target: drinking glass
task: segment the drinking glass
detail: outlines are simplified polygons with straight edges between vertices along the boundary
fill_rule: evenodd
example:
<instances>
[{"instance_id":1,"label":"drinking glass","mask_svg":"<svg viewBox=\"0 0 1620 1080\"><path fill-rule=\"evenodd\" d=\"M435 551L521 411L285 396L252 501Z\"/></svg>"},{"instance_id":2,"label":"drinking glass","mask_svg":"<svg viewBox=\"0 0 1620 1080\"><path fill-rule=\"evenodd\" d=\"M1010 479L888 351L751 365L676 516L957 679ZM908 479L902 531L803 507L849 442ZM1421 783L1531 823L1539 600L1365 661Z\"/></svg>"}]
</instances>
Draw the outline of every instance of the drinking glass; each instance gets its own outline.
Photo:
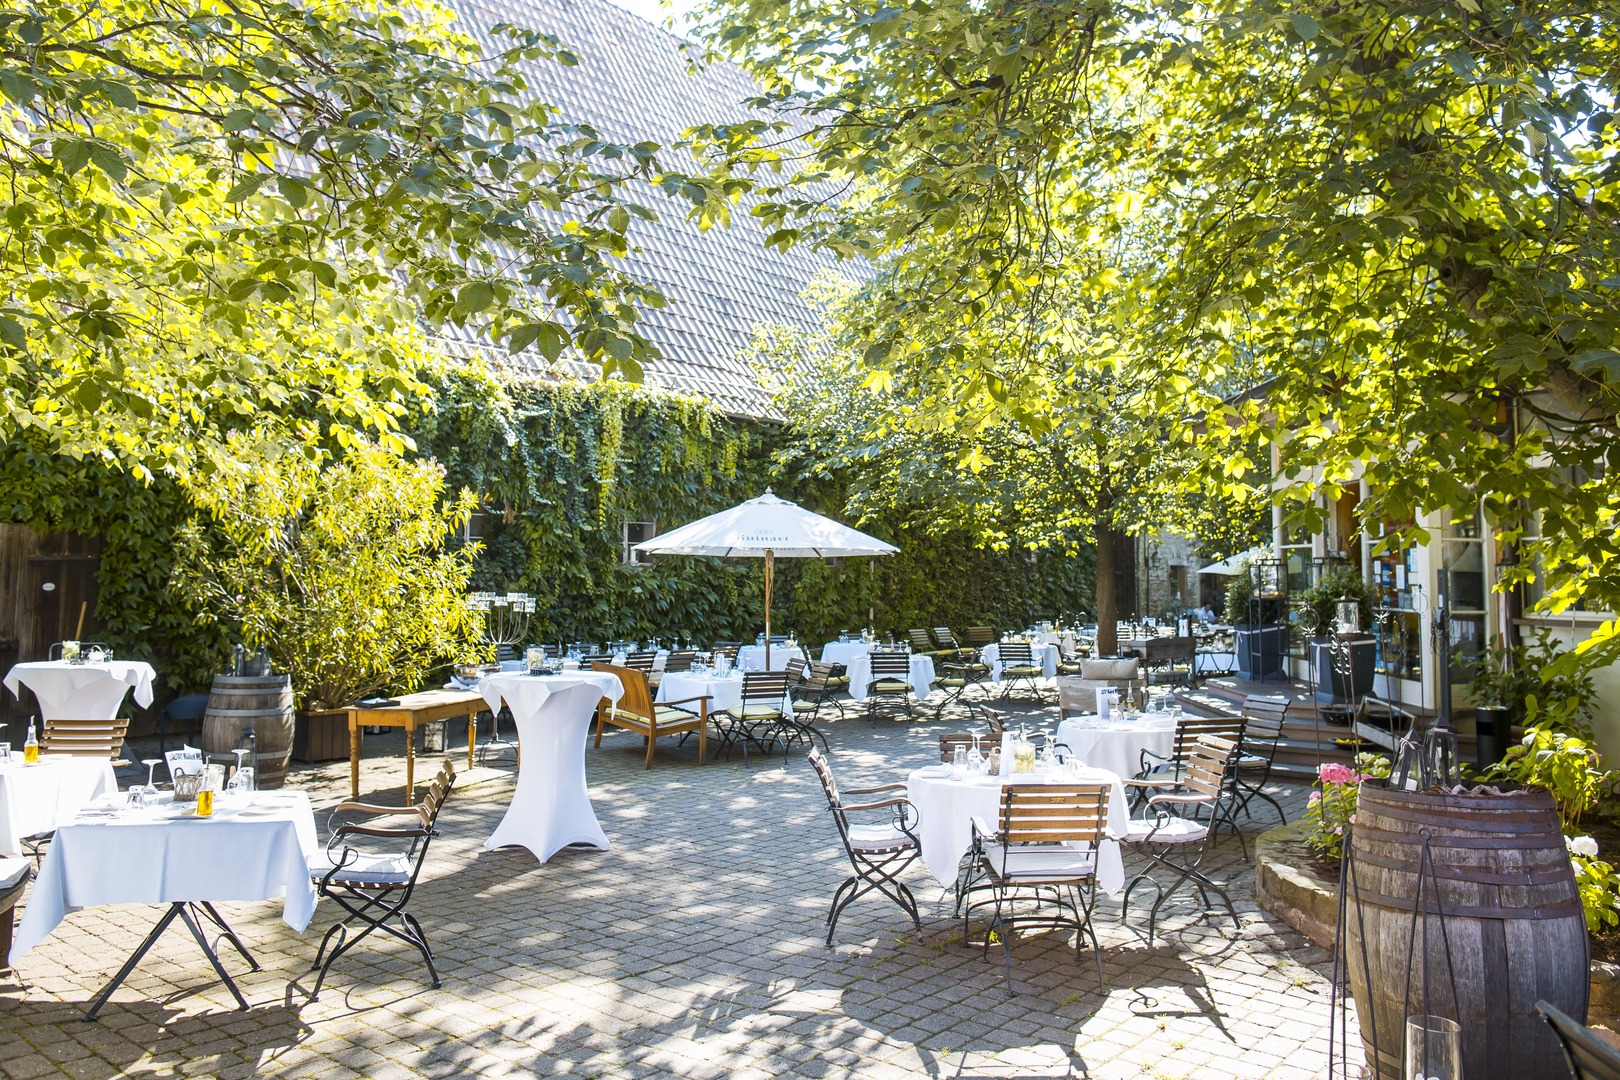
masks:
<instances>
[{"instance_id":1,"label":"drinking glass","mask_svg":"<svg viewBox=\"0 0 1620 1080\"><path fill-rule=\"evenodd\" d=\"M973 746L967 755L967 763L970 771L974 773L982 773L984 766L984 757L982 753L980 743L981 737L979 733L973 733Z\"/></svg>"},{"instance_id":2,"label":"drinking glass","mask_svg":"<svg viewBox=\"0 0 1620 1080\"><path fill-rule=\"evenodd\" d=\"M0 742L0 765L9 764L11 756L11 747L9 742Z\"/></svg>"},{"instance_id":3,"label":"drinking glass","mask_svg":"<svg viewBox=\"0 0 1620 1080\"><path fill-rule=\"evenodd\" d=\"M238 748L231 750L236 756L236 767L227 785L227 791L233 794L243 794L250 793L253 789L253 778L251 769L245 769L243 765L243 759L248 750L244 748Z\"/></svg>"},{"instance_id":4,"label":"drinking glass","mask_svg":"<svg viewBox=\"0 0 1620 1080\"><path fill-rule=\"evenodd\" d=\"M954 775L961 776L967 771L969 754L967 748L962 745L957 745L953 751L952 770Z\"/></svg>"},{"instance_id":5,"label":"drinking glass","mask_svg":"<svg viewBox=\"0 0 1620 1080\"><path fill-rule=\"evenodd\" d=\"M150 759L141 759L141 763L147 766L149 771L147 782L143 790L143 794L147 796L155 796L158 792L153 776L156 764L161 763L163 759L159 758L154 758Z\"/></svg>"},{"instance_id":6,"label":"drinking glass","mask_svg":"<svg viewBox=\"0 0 1620 1080\"><path fill-rule=\"evenodd\" d=\"M1408 1016L1405 1026L1405 1046L1403 1076L1410 1076L1418 1080L1460 1080L1460 1028L1456 1021L1423 1013Z\"/></svg>"}]
</instances>

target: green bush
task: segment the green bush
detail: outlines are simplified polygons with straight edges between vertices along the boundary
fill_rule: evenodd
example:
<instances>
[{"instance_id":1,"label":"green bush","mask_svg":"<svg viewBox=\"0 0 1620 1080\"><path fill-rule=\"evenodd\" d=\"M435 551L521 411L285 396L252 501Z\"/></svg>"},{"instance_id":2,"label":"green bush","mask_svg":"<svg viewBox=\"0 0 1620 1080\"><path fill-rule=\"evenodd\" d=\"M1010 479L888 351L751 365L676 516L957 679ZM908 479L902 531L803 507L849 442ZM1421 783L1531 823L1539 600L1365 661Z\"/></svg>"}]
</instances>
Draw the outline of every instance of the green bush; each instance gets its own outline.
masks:
<instances>
[{"instance_id":1,"label":"green bush","mask_svg":"<svg viewBox=\"0 0 1620 1080\"><path fill-rule=\"evenodd\" d=\"M1299 613L1302 629L1316 635L1337 633L1337 605L1341 599L1347 598L1358 602L1358 629L1364 633L1370 629L1373 616L1370 590L1359 572L1347 566L1336 566L1325 573L1300 596Z\"/></svg>"},{"instance_id":2,"label":"green bush","mask_svg":"<svg viewBox=\"0 0 1620 1080\"><path fill-rule=\"evenodd\" d=\"M432 462L409 462L375 445L361 444L333 464L307 448L238 445L248 469L219 474L192 487L192 498L210 521L191 523L179 532L174 580L177 589L205 615L236 628L249 647L266 646L278 669L290 674L299 705L310 710L337 708L373 692L416 690L438 664L475 658L481 623L465 604L474 550L443 551L444 541L466 520L474 501L469 492L444 500L442 470Z\"/></svg>"}]
</instances>

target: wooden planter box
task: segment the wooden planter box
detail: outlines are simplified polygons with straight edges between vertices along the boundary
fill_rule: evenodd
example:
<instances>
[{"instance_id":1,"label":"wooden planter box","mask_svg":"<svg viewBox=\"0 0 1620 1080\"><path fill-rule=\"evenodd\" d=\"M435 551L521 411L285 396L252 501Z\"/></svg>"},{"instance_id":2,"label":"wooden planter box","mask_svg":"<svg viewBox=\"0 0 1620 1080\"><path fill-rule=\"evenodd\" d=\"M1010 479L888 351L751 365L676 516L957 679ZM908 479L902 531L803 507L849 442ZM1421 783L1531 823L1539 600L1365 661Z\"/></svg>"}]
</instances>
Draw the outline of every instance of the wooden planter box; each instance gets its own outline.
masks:
<instances>
[{"instance_id":1,"label":"wooden planter box","mask_svg":"<svg viewBox=\"0 0 1620 1080\"><path fill-rule=\"evenodd\" d=\"M293 759L302 762L323 762L348 759L350 747L347 710L336 710L312 713L300 711L296 714L292 754Z\"/></svg>"}]
</instances>

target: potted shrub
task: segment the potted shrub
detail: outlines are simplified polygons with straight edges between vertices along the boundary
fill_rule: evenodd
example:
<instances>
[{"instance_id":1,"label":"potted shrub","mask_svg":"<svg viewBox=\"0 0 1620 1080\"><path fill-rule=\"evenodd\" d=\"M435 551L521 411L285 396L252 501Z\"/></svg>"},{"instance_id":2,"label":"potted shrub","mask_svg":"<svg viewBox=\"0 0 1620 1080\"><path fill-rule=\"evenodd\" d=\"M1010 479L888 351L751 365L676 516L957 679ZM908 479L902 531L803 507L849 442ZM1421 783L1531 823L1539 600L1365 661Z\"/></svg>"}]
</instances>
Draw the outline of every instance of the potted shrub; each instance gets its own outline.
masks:
<instances>
[{"instance_id":1,"label":"potted shrub","mask_svg":"<svg viewBox=\"0 0 1620 1080\"><path fill-rule=\"evenodd\" d=\"M347 755L346 723L340 710L367 695L415 690L439 666L481 658L481 622L464 601L475 549L445 550L445 542L467 518L475 504L471 492L443 498L443 471L435 462L407 461L374 444L360 444L334 462L320 451L241 439L236 450L251 464L237 471L216 473L189 486L191 498L202 514L179 533L174 584L201 609L202 617L230 622L250 647L267 647L277 670L291 675L302 729L297 739L305 759Z\"/></svg>"},{"instance_id":2,"label":"potted shrub","mask_svg":"<svg viewBox=\"0 0 1620 1080\"><path fill-rule=\"evenodd\" d=\"M1475 700L1476 760L1481 768L1500 760L1512 742L1511 727L1543 725L1590 739L1590 704L1596 689L1589 673L1561 660L1568 652L1554 640L1545 628L1540 628L1535 645L1504 649L1492 643L1481 657L1472 674L1471 687Z\"/></svg>"},{"instance_id":3,"label":"potted shrub","mask_svg":"<svg viewBox=\"0 0 1620 1080\"><path fill-rule=\"evenodd\" d=\"M1376 642L1369 633L1373 616L1370 590L1360 574L1349 566L1338 566L1326 572L1302 595L1298 615L1303 629L1311 635L1308 644L1314 669L1317 673L1317 699L1324 703L1356 700L1372 692L1376 661ZM1340 634L1337 622L1338 603L1346 599L1356 601L1358 606L1358 624L1354 633Z\"/></svg>"},{"instance_id":4,"label":"potted shrub","mask_svg":"<svg viewBox=\"0 0 1620 1080\"><path fill-rule=\"evenodd\" d=\"M1241 563L1238 574L1231 576L1227 589L1224 618L1234 629L1236 657L1239 674L1244 678L1258 681L1279 676L1282 672L1286 628L1282 621L1282 600L1275 597L1263 597L1256 604L1251 601L1252 586L1249 563Z\"/></svg>"}]
</instances>

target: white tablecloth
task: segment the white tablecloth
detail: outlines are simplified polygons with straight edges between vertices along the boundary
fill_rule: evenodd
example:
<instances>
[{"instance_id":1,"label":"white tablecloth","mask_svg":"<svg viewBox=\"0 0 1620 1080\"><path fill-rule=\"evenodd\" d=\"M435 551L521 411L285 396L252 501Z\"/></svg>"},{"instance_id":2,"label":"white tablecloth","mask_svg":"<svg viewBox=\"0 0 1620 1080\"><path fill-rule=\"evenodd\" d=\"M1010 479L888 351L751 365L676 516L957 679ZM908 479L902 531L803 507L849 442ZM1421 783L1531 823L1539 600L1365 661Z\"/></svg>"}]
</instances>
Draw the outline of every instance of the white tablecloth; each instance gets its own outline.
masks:
<instances>
[{"instance_id":1,"label":"white tablecloth","mask_svg":"<svg viewBox=\"0 0 1620 1080\"><path fill-rule=\"evenodd\" d=\"M935 668L932 656L912 653L909 658L909 673L913 691L919 700L929 695L935 676ZM848 674L850 679L849 694L854 701L865 701L871 678L871 657L869 652L853 657L847 664Z\"/></svg>"},{"instance_id":2,"label":"white tablecloth","mask_svg":"<svg viewBox=\"0 0 1620 1080\"><path fill-rule=\"evenodd\" d=\"M999 821L1001 790L1004 783L1042 783L1046 777L1036 772L1008 778L987 775L961 779L930 774L947 770L947 765L912 772L907 779L908 797L919 811L918 831L924 865L941 885L953 885L957 879L958 864L972 844L972 819L977 816L994 829ZM1052 778L1053 783L1110 784L1107 829L1112 834L1123 837L1129 825L1129 808L1119 775L1105 770L1087 768ZM1112 897L1123 889L1125 878L1119 842L1105 839L1099 848L1097 864L1098 888Z\"/></svg>"},{"instance_id":3,"label":"white tablecloth","mask_svg":"<svg viewBox=\"0 0 1620 1080\"><path fill-rule=\"evenodd\" d=\"M104 795L117 792L117 782L110 760L44 754L38 766L23 765L20 745L14 745L11 763L0 766L0 850L19 853L21 838L50 832L70 819L89 802Z\"/></svg>"},{"instance_id":4,"label":"white tablecloth","mask_svg":"<svg viewBox=\"0 0 1620 1080\"><path fill-rule=\"evenodd\" d=\"M624 690L617 676L608 672L579 671L549 676L501 674L484 677L478 688L493 712L505 701L515 720L521 752L519 770L510 806L499 825L484 844L485 851L512 845L527 847L542 863L569 844L584 843L606 850L611 845L596 819L585 782L585 751L588 733L599 702L604 696L617 703Z\"/></svg>"},{"instance_id":5,"label":"white tablecloth","mask_svg":"<svg viewBox=\"0 0 1620 1080\"><path fill-rule=\"evenodd\" d=\"M744 645L739 649L736 661L737 669L744 671L785 671L790 660L795 658L806 659L803 650L797 646L775 645L770 646L770 667L766 668L765 655L765 647L760 645Z\"/></svg>"},{"instance_id":6,"label":"white tablecloth","mask_svg":"<svg viewBox=\"0 0 1620 1080\"><path fill-rule=\"evenodd\" d=\"M11 668L3 683L20 700L22 686L27 686L38 699L44 719L113 719L125 695L133 687L135 702L145 708L153 702L154 669L145 662L116 660L99 664L72 664L62 661L21 663ZM22 738L18 735L9 740L20 747Z\"/></svg>"},{"instance_id":7,"label":"white tablecloth","mask_svg":"<svg viewBox=\"0 0 1620 1080\"><path fill-rule=\"evenodd\" d=\"M284 899L282 919L296 931L302 933L313 913L317 895L308 870L308 859L321 851L307 794L297 791L270 791L245 796L218 795L212 817L196 818L193 805L176 804L164 794L161 802L139 811L124 810L113 816L97 815L90 807L73 823L60 825L35 882L10 955L14 963L47 936L70 911L85 907L125 903L218 902ZM125 796L118 795L107 801L120 806Z\"/></svg>"},{"instance_id":8,"label":"white tablecloth","mask_svg":"<svg viewBox=\"0 0 1620 1080\"><path fill-rule=\"evenodd\" d=\"M1052 644L1036 644L1031 646L1032 660L1041 667L1043 677L1054 678L1057 672L1058 652L1057 646ZM992 682L999 683L1001 679L1000 644L992 644L981 650L981 660L989 665Z\"/></svg>"},{"instance_id":9,"label":"white tablecloth","mask_svg":"<svg viewBox=\"0 0 1620 1080\"><path fill-rule=\"evenodd\" d=\"M1209 673L1214 674L1235 671L1237 667L1237 653L1230 651L1222 651L1212 650L1195 653L1195 672L1200 674Z\"/></svg>"},{"instance_id":10,"label":"white tablecloth","mask_svg":"<svg viewBox=\"0 0 1620 1080\"><path fill-rule=\"evenodd\" d=\"M1174 746L1175 719L1165 716L1145 717L1135 721L1100 721L1094 714L1069 719L1059 725L1055 737L1057 742L1068 746L1075 756L1087 766L1105 769L1124 777L1135 776L1141 769L1141 751L1146 750L1168 757Z\"/></svg>"},{"instance_id":11,"label":"white tablecloth","mask_svg":"<svg viewBox=\"0 0 1620 1080\"><path fill-rule=\"evenodd\" d=\"M656 702L675 702L706 695L712 698L707 707L710 714L741 707L744 681L742 673L735 671L724 678L688 672L666 673L661 682L655 698ZM792 715L791 694L782 703L783 715ZM697 711L695 704L682 707Z\"/></svg>"},{"instance_id":12,"label":"white tablecloth","mask_svg":"<svg viewBox=\"0 0 1620 1080\"><path fill-rule=\"evenodd\" d=\"M658 649L656 653L652 671L663 671L669 655L669 649ZM621 651L613 654L613 663L620 666L625 666L627 654Z\"/></svg>"},{"instance_id":13,"label":"white tablecloth","mask_svg":"<svg viewBox=\"0 0 1620 1080\"><path fill-rule=\"evenodd\" d=\"M831 642L825 644L821 652L820 663L849 665L855 657L871 652L872 644L861 641Z\"/></svg>"}]
</instances>

